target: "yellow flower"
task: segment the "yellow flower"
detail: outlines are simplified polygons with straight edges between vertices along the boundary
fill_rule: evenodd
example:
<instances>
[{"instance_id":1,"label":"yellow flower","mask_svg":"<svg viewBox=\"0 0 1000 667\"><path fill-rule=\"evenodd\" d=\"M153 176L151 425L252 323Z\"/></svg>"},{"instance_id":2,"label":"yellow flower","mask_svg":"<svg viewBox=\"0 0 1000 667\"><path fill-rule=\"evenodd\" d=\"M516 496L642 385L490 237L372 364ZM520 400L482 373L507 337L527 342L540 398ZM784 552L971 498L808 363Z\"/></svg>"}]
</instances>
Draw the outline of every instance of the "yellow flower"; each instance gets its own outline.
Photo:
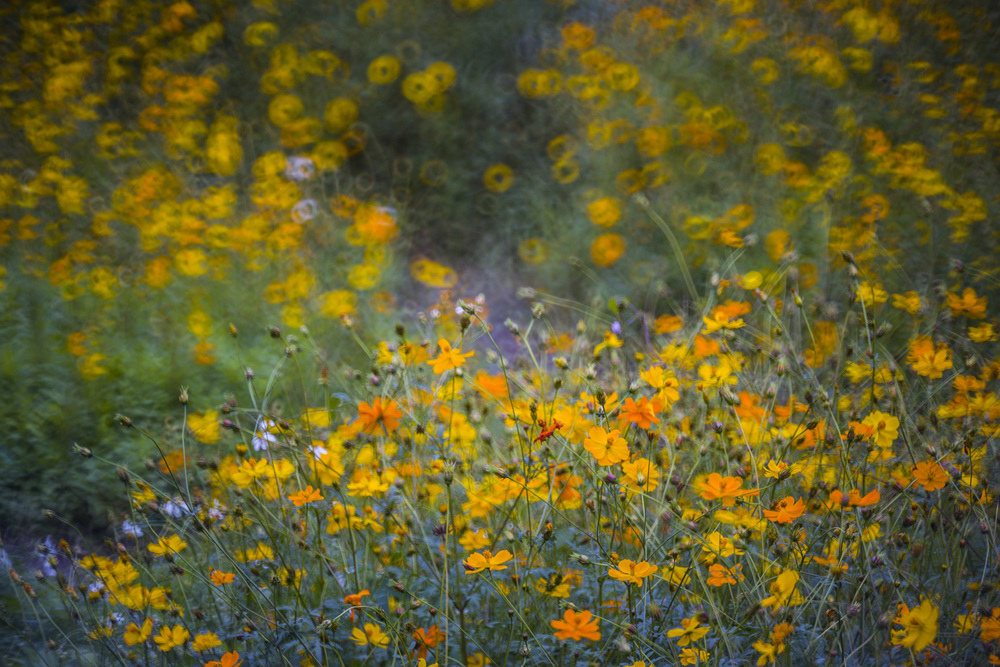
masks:
<instances>
[{"instance_id":1,"label":"yellow flower","mask_svg":"<svg viewBox=\"0 0 1000 667\"><path fill-rule=\"evenodd\" d=\"M883 288L881 284L876 282L865 281L859 284L856 294L863 303L865 308L870 310L875 306L884 303L888 300L888 294Z\"/></svg>"},{"instance_id":2,"label":"yellow flower","mask_svg":"<svg viewBox=\"0 0 1000 667\"><path fill-rule=\"evenodd\" d=\"M987 301L987 297L978 297L974 289L970 287L966 287L961 296L950 294L947 295L947 304L951 312L954 317L960 317L964 316L970 319L983 319L986 315Z\"/></svg>"},{"instance_id":3,"label":"yellow flower","mask_svg":"<svg viewBox=\"0 0 1000 667\"><path fill-rule=\"evenodd\" d=\"M518 247L518 255L522 261L528 264L539 264L543 263L548 259L550 252L549 244L544 239L536 238L531 238L521 241Z\"/></svg>"},{"instance_id":4,"label":"yellow flower","mask_svg":"<svg viewBox=\"0 0 1000 667\"><path fill-rule=\"evenodd\" d=\"M950 370L953 366L952 353L946 344L942 343L935 344L930 337L922 336L911 341L907 360L917 374L932 379L941 378L944 370Z\"/></svg>"},{"instance_id":5,"label":"yellow flower","mask_svg":"<svg viewBox=\"0 0 1000 667\"><path fill-rule=\"evenodd\" d=\"M192 413L188 415L187 422L188 427L194 435L195 439L204 444L214 444L220 440L221 436L221 432L220 417L219 413L213 410L209 410L202 413Z\"/></svg>"},{"instance_id":6,"label":"yellow flower","mask_svg":"<svg viewBox=\"0 0 1000 667\"><path fill-rule=\"evenodd\" d=\"M206 338L212 333L212 321L209 315L200 309L196 309L189 314L188 319L188 326L190 331L198 338Z\"/></svg>"},{"instance_id":7,"label":"yellow flower","mask_svg":"<svg viewBox=\"0 0 1000 667\"><path fill-rule=\"evenodd\" d=\"M763 85L767 85L773 82L779 78L780 70L779 65L773 59L767 58L758 58L751 63L751 71L758 77L758 81Z\"/></svg>"},{"instance_id":8,"label":"yellow flower","mask_svg":"<svg viewBox=\"0 0 1000 667\"><path fill-rule=\"evenodd\" d=\"M651 564L646 561L635 562L628 559L623 559L618 564L618 568L609 568L608 574L614 579L621 581L627 584L632 583L639 587L642 587L643 579L653 574L658 570L657 566Z\"/></svg>"},{"instance_id":9,"label":"yellow flower","mask_svg":"<svg viewBox=\"0 0 1000 667\"><path fill-rule=\"evenodd\" d=\"M219 638L215 633L208 632L196 635L191 647L195 651L205 651L220 646L222 643Z\"/></svg>"},{"instance_id":10,"label":"yellow flower","mask_svg":"<svg viewBox=\"0 0 1000 667\"><path fill-rule=\"evenodd\" d=\"M373 288L377 284L381 277L381 271L377 266L370 264L364 263L351 267L348 276L348 282L354 289L361 290L367 290Z\"/></svg>"},{"instance_id":11,"label":"yellow flower","mask_svg":"<svg viewBox=\"0 0 1000 667\"><path fill-rule=\"evenodd\" d=\"M388 11L388 0L367 0L357 7L356 17L359 24L363 26L367 26L382 19Z\"/></svg>"},{"instance_id":12,"label":"yellow flower","mask_svg":"<svg viewBox=\"0 0 1000 667\"><path fill-rule=\"evenodd\" d=\"M224 116L216 120L206 141L205 150L205 158L210 171L222 176L233 176L242 162L243 156L242 146L238 132L236 117Z\"/></svg>"},{"instance_id":13,"label":"yellow flower","mask_svg":"<svg viewBox=\"0 0 1000 667\"><path fill-rule=\"evenodd\" d=\"M380 648L387 648L390 640L389 636L378 626L370 623L366 623L363 630L359 628L354 628L351 634L351 638L357 645L362 646L371 645Z\"/></svg>"},{"instance_id":14,"label":"yellow flower","mask_svg":"<svg viewBox=\"0 0 1000 667\"><path fill-rule=\"evenodd\" d=\"M628 91L634 89L639 83L641 78L638 69L633 65L626 63L620 62L609 66L603 73L604 76L613 90L620 91Z\"/></svg>"},{"instance_id":15,"label":"yellow flower","mask_svg":"<svg viewBox=\"0 0 1000 667\"><path fill-rule=\"evenodd\" d=\"M418 259L411 263L411 274L414 279L430 287L439 288L451 288L457 283L458 277L455 271L439 263L424 259Z\"/></svg>"},{"instance_id":16,"label":"yellow flower","mask_svg":"<svg viewBox=\"0 0 1000 667\"><path fill-rule=\"evenodd\" d=\"M911 610L906 604L901 603L898 608L898 614L893 623L902 626L901 630L892 630L892 640L894 645L908 648L915 652L919 652L929 645L935 638L938 631L938 624L939 608L924 597L919 606Z\"/></svg>"},{"instance_id":17,"label":"yellow flower","mask_svg":"<svg viewBox=\"0 0 1000 667\"><path fill-rule=\"evenodd\" d=\"M337 290L320 295L317 299L319 303L320 311L324 316L335 319L355 312L357 297L355 293L344 290Z\"/></svg>"},{"instance_id":18,"label":"yellow flower","mask_svg":"<svg viewBox=\"0 0 1000 667\"><path fill-rule=\"evenodd\" d=\"M187 547L187 543L181 539L178 535L172 535L166 538L162 538L155 544L150 544L146 547L150 552L157 556L163 556L170 554L177 553Z\"/></svg>"},{"instance_id":19,"label":"yellow flower","mask_svg":"<svg viewBox=\"0 0 1000 667\"><path fill-rule=\"evenodd\" d=\"M692 648L684 648L680 654L680 665L706 665L711 657L708 651Z\"/></svg>"},{"instance_id":20,"label":"yellow flower","mask_svg":"<svg viewBox=\"0 0 1000 667\"><path fill-rule=\"evenodd\" d=\"M341 133L348 129L357 119L359 115L359 109L357 104L353 100L345 98L335 98L326 105L324 112L324 121L325 127L330 133L337 134Z\"/></svg>"},{"instance_id":21,"label":"yellow flower","mask_svg":"<svg viewBox=\"0 0 1000 667\"><path fill-rule=\"evenodd\" d=\"M998 334L992 323L987 322L977 326L968 327L968 336L971 341L977 343L984 343L994 341L998 339Z\"/></svg>"},{"instance_id":22,"label":"yellow flower","mask_svg":"<svg viewBox=\"0 0 1000 667\"><path fill-rule=\"evenodd\" d=\"M165 652L182 645L190 638L190 632L179 624L175 624L172 628L164 626L154 640L158 646L159 650Z\"/></svg>"},{"instance_id":23,"label":"yellow flower","mask_svg":"<svg viewBox=\"0 0 1000 667\"><path fill-rule=\"evenodd\" d=\"M465 360L473 356L475 352L463 353L459 350L454 350L446 339L442 338L438 342L441 353L438 357L429 360L425 363L432 366L433 373L441 374L449 370L453 370L461 367L465 362Z\"/></svg>"},{"instance_id":24,"label":"yellow flower","mask_svg":"<svg viewBox=\"0 0 1000 667\"><path fill-rule=\"evenodd\" d=\"M109 372L100 365L107 357L101 353L93 353L80 360L80 371L84 378L88 380L93 380Z\"/></svg>"},{"instance_id":25,"label":"yellow flower","mask_svg":"<svg viewBox=\"0 0 1000 667\"><path fill-rule=\"evenodd\" d=\"M485 171L483 178L484 187L488 190L495 193L502 193L509 189L514 183L514 174L512 169L508 166L504 164L494 164Z\"/></svg>"},{"instance_id":26,"label":"yellow flower","mask_svg":"<svg viewBox=\"0 0 1000 667\"><path fill-rule=\"evenodd\" d=\"M589 432L589 437L585 439L584 446L597 460L598 465L605 466L610 466L628 459L629 455L628 443L620 435L620 431L616 429L609 432L600 427L592 427Z\"/></svg>"},{"instance_id":27,"label":"yellow flower","mask_svg":"<svg viewBox=\"0 0 1000 667\"><path fill-rule=\"evenodd\" d=\"M552 174L554 179L561 184L569 184L576 180L579 175L580 170L579 163L571 157L560 161L554 164L551 169Z\"/></svg>"},{"instance_id":28,"label":"yellow flower","mask_svg":"<svg viewBox=\"0 0 1000 667\"><path fill-rule=\"evenodd\" d=\"M506 563L514 557L508 550L502 550L494 556L490 550L486 550L481 553L477 552L471 554L463 563L467 574L471 574L481 572L486 570L497 571L508 569Z\"/></svg>"},{"instance_id":29,"label":"yellow flower","mask_svg":"<svg viewBox=\"0 0 1000 667\"><path fill-rule=\"evenodd\" d=\"M147 618L144 622L141 628L134 623L130 623L126 629L123 638L125 642L128 646L132 646L143 643L150 637L152 628L152 618Z\"/></svg>"},{"instance_id":30,"label":"yellow flower","mask_svg":"<svg viewBox=\"0 0 1000 667\"><path fill-rule=\"evenodd\" d=\"M440 86L439 81L427 72L414 72L405 77L401 86L401 90L405 98L416 104L421 105L428 103L440 90Z\"/></svg>"},{"instance_id":31,"label":"yellow flower","mask_svg":"<svg viewBox=\"0 0 1000 667\"><path fill-rule=\"evenodd\" d=\"M594 224L604 228L608 228L614 225L621 219L622 213L622 207L621 200L615 197L604 197L590 203L587 207L586 211L588 219Z\"/></svg>"},{"instance_id":32,"label":"yellow flower","mask_svg":"<svg viewBox=\"0 0 1000 667\"><path fill-rule=\"evenodd\" d=\"M762 606L779 608L801 604L805 601L804 597L797 591L797 586L800 576L795 570L784 570L770 585L770 596L764 599L761 603Z\"/></svg>"},{"instance_id":33,"label":"yellow flower","mask_svg":"<svg viewBox=\"0 0 1000 667\"><path fill-rule=\"evenodd\" d=\"M681 619L681 627L669 630L667 633L667 638L679 638L678 647L684 647L694 642L698 641L710 631L709 626L701 627L697 618L692 618Z\"/></svg>"},{"instance_id":34,"label":"yellow flower","mask_svg":"<svg viewBox=\"0 0 1000 667\"><path fill-rule=\"evenodd\" d=\"M774 664L776 656L785 650L785 644L772 644L757 640L753 646L760 654L756 663L758 667L762 667L767 664Z\"/></svg>"},{"instance_id":35,"label":"yellow flower","mask_svg":"<svg viewBox=\"0 0 1000 667\"><path fill-rule=\"evenodd\" d=\"M304 107L302 102L298 97L288 94L282 94L274 97L271 101L268 108L268 116L272 123L279 127L283 127L296 120L302 115Z\"/></svg>"},{"instance_id":36,"label":"yellow flower","mask_svg":"<svg viewBox=\"0 0 1000 667\"><path fill-rule=\"evenodd\" d=\"M175 266L178 272L185 276L196 277L206 274L208 270L207 264L208 258L205 252L199 248L189 248L177 252L174 258Z\"/></svg>"},{"instance_id":37,"label":"yellow flower","mask_svg":"<svg viewBox=\"0 0 1000 667\"><path fill-rule=\"evenodd\" d=\"M367 70L367 76L370 82L379 85L386 85L391 83L397 79L401 71L401 63L396 57L389 55L384 55L377 58L371 62Z\"/></svg>"},{"instance_id":38,"label":"yellow flower","mask_svg":"<svg viewBox=\"0 0 1000 667\"><path fill-rule=\"evenodd\" d=\"M878 411L874 411L863 420L862 424L873 428L871 440L875 445L881 448L890 448L898 435L899 419L886 413Z\"/></svg>"},{"instance_id":39,"label":"yellow flower","mask_svg":"<svg viewBox=\"0 0 1000 667\"><path fill-rule=\"evenodd\" d=\"M892 303L893 307L904 311L911 315L916 315L922 306L922 301L918 293L914 291L908 291L903 294L893 294L893 299Z\"/></svg>"},{"instance_id":40,"label":"yellow flower","mask_svg":"<svg viewBox=\"0 0 1000 667\"><path fill-rule=\"evenodd\" d=\"M544 70L528 69L519 76L517 84L519 92L526 97L533 98L544 97L554 95L562 89L562 77L558 70L552 69Z\"/></svg>"},{"instance_id":41,"label":"yellow flower","mask_svg":"<svg viewBox=\"0 0 1000 667\"><path fill-rule=\"evenodd\" d=\"M624 341L621 339L614 333L610 331L605 331L603 341L596 346L593 353L595 358L605 349L615 348L619 348L624 345Z\"/></svg>"},{"instance_id":42,"label":"yellow flower","mask_svg":"<svg viewBox=\"0 0 1000 667\"><path fill-rule=\"evenodd\" d=\"M457 75L455 70L450 64L439 61L428 66L425 72L436 80L438 84L438 90L442 92L448 89L454 84Z\"/></svg>"}]
</instances>

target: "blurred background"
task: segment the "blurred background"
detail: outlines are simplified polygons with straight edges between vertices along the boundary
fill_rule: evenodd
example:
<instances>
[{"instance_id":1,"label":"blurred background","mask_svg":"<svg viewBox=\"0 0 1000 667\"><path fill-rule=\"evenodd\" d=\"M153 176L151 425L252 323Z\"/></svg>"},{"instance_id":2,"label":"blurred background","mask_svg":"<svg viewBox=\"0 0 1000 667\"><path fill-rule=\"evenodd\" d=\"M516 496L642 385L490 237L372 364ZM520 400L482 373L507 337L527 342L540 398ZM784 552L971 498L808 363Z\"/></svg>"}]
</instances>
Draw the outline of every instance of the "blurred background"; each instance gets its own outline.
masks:
<instances>
[{"instance_id":1,"label":"blurred background","mask_svg":"<svg viewBox=\"0 0 1000 667\"><path fill-rule=\"evenodd\" d=\"M820 292L815 318L833 322L846 287L844 256L849 253L870 282L891 291L943 294L959 283L995 293L1000 116L997 11L991 3L799 1L642 2L603 0L231 0L72 2L8 2L0 11L0 520L5 540L56 530L43 507L93 535L114 520L123 492L110 467L89 465L73 446L133 468L159 456L120 428L114 416L122 412L176 449L185 421L177 396L187 387L189 413L204 415L243 390L244 366L265 373L283 353L267 327L295 334L305 325L334 377L369 363L354 334L371 344L389 337L396 320L452 318L456 299L481 297L493 324L528 312L516 293L523 287L589 305L622 296L650 316L691 315L722 281L778 294L787 286Z\"/></svg>"}]
</instances>

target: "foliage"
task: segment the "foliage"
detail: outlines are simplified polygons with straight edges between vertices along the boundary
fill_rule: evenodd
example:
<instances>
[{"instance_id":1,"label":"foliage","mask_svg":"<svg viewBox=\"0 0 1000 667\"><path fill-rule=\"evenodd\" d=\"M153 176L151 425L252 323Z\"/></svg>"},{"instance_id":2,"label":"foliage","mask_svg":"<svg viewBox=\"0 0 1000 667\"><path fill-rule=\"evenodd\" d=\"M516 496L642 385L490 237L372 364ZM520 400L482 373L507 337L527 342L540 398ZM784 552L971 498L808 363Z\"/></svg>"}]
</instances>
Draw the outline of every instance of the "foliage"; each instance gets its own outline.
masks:
<instances>
[{"instance_id":1,"label":"foliage","mask_svg":"<svg viewBox=\"0 0 1000 667\"><path fill-rule=\"evenodd\" d=\"M998 176L1000 65L993 61L996 10L988 3L726 0L704 3L615 0L541 1L89 0L69 5L38 0L4 6L0 98L0 384L8 389L0 411L0 515L11 555L2 615L26 661L324 664L382 662L693 664L1000 662L996 524ZM31 555L22 542L54 533Z\"/></svg>"}]
</instances>

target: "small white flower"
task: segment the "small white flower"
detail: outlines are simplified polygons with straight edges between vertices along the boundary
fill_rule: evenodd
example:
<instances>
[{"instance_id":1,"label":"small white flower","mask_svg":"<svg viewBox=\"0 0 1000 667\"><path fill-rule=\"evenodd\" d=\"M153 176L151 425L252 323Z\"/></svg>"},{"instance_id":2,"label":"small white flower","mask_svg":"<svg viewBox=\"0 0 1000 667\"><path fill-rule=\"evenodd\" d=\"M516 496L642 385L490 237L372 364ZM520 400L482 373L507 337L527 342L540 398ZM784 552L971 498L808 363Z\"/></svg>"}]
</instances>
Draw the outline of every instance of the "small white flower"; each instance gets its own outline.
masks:
<instances>
[{"instance_id":1,"label":"small white flower","mask_svg":"<svg viewBox=\"0 0 1000 667\"><path fill-rule=\"evenodd\" d=\"M291 157L287 159L285 173L286 178L293 181L302 181L310 179L315 173L315 166L313 160L307 157Z\"/></svg>"},{"instance_id":2,"label":"small white flower","mask_svg":"<svg viewBox=\"0 0 1000 667\"><path fill-rule=\"evenodd\" d=\"M317 202L313 199L304 199L296 204L292 209L291 214L292 219L296 224L301 224L313 218L317 215L319 208Z\"/></svg>"},{"instance_id":3,"label":"small white flower","mask_svg":"<svg viewBox=\"0 0 1000 667\"><path fill-rule=\"evenodd\" d=\"M124 534L137 538L142 537L144 533L141 527L129 520L125 520L122 525L121 529Z\"/></svg>"},{"instance_id":4,"label":"small white flower","mask_svg":"<svg viewBox=\"0 0 1000 667\"><path fill-rule=\"evenodd\" d=\"M260 451L267 450L271 443L276 442L276 436L270 431L277 426L275 421L258 418L255 428L255 434L251 443L255 451Z\"/></svg>"},{"instance_id":5,"label":"small white flower","mask_svg":"<svg viewBox=\"0 0 1000 667\"><path fill-rule=\"evenodd\" d=\"M312 445L306 449L311 453L317 461L329 451L326 448L320 445Z\"/></svg>"},{"instance_id":6,"label":"small white flower","mask_svg":"<svg viewBox=\"0 0 1000 667\"><path fill-rule=\"evenodd\" d=\"M179 498L175 498L168 501L161 506L161 512L173 518L180 518L182 515L190 513L190 509L186 502Z\"/></svg>"},{"instance_id":7,"label":"small white flower","mask_svg":"<svg viewBox=\"0 0 1000 667\"><path fill-rule=\"evenodd\" d=\"M215 499L212 506L208 509L207 513L210 518L214 520L221 520L224 516L224 509L217 499Z\"/></svg>"},{"instance_id":8,"label":"small white flower","mask_svg":"<svg viewBox=\"0 0 1000 667\"><path fill-rule=\"evenodd\" d=\"M44 575L48 577L52 577L56 576L57 572L48 559L44 559L42 563L41 570Z\"/></svg>"}]
</instances>

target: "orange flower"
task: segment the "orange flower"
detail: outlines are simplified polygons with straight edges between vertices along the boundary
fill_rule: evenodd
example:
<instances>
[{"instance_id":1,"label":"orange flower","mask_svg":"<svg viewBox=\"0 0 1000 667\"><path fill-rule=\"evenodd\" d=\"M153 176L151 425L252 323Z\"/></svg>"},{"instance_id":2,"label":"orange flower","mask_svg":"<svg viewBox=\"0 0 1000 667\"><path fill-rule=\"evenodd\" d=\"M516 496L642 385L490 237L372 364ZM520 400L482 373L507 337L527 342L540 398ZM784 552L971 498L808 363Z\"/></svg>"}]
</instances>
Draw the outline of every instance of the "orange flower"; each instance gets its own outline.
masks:
<instances>
[{"instance_id":1,"label":"orange flower","mask_svg":"<svg viewBox=\"0 0 1000 667\"><path fill-rule=\"evenodd\" d=\"M591 256L594 264L600 267L607 267L613 264L621 258L625 251L625 241L620 235L613 233L609 233L598 236L591 245Z\"/></svg>"},{"instance_id":2,"label":"orange flower","mask_svg":"<svg viewBox=\"0 0 1000 667\"><path fill-rule=\"evenodd\" d=\"M289 498L297 508L312 502L323 500L323 497L318 490L317 490L310 485L304 489L296 493L290 495Z\"/></svg>"},{"instance_id":3,"label":"orange flower","mask_svg":"<svg viewBox=\"0 0 1000 667\"><path fill-rule=\"evenodd\" d=\"M725 507L732 507L735 503L736 498L744 496L754 496L759 495L759 489L739 490L743 482L741 478L730 476L723 477L718 473L710 473L704 482L695 485L703 498L710 501L720 499Z\"/></svg>"},{"instance_id":4,"label":"orange flower","mask_svg":"<svg viewBox=\"0 0 1000 667\"><path fill-rule=\"evenodd\" d=\"M983 617L981 621L981 629L980 640L984 642L989 642L1000 638L1000 608L993 607L991 611L991 615L987 617Z\"/></svg>"},{"instance_id":5,"label":"orange flower","mask_svg":"<svg viewBox=\"0 0 1000 667\"><path fill-rule=\"evenodd\" d=\"M439 630L438 625L434 625L427 629L419 628L412 634L412 638L415 640L416 644L415 648L417 649L416 658L423 659L427 657L428 648L434 648L445 638L445 633Z\"/></svg>"},{"instance_id":6,"label":"orange flower","mask_svg":"<svg viewBox=\"0 0 1000 667\"><path fill-rule=\"evenodd\" d=\"M598 641L601 637L599 630L599 620L592 617L591 612L587 611L576 612L572 609L566 609L563 619L550 621L551 626L556 630L555 635L557 639L578 641L583 640Z\"/></svg>"},{"instance_id":7,"label":"orange flower","mask_svg":"<svg viewBox=\"0 0 1000 667\"><path fill-rule=\"evenodd\" d=\"M806 507L802 499L796 499L791 496L788 496L776 503L775 510L763 510L764 517L773 522L782 524L791 522L798 518L805 511Z\"/></svg>"},{"instance_id":8,"label":"orange flower","mask_svg":"<svg viewBox=\"0 0 1000 667\"><path fill-rule=\"evenodd\" d=\"M648 431L653 423L659 423L659 419L656 415L662 408L661 404L655 400L651 401L643 395L637 404L631 397L625 399L620 408L620 419L636 424L638 428Z\"/></svg>"},{"instance_id":9,"label":"orange flower","mask_svg":"<svg viewBox=\"0 0 1000 667\"><path fill-rule=\"evenodd\" d=\"M657 334L669 334L682 328L684 323L683 319L675 315L660 315L654 322L654 332Z\"/></svg>"},{"instance_id":10,"label":"orange flower","mask_svg":"<svg viewBox=\"0 0 1000 667\"><path fill-rule=\"evenodd\" d=\"M657 571L658 567L645 561L635 562L628 559L624 559L619 562L618 568L609 568L608 574L614 579L621 581L627 584L633 583L640 587L642 586L643 579L651 575Z\"/></svg>"},{"instance_id":11,"label":"orange flower","mask_svg":"<svg viewBox=\"0 0 1000 667\"><path fill-rule=\"evenodd\" d=\"M739 581L743 581L745 577L742 573L742 564L737 564L734 568L730 569L719 563L716 563L709 566L709 575L706 581L709 585L717 587L729 584L733 584L737 583L737 576L739 577Z\"/></svg>"},{"instance_id":12,"label":"orange flower","mask_svg":"<svg viewBox=\"0 0 1000 667\"><path fill-rule=\"evenodd\" d=\"M449 370L456 369L464 365L465 360L473 356L475 352L463 353L458 350L453 349L450 344L446 339L442 338L437 342L442 354L436 358L425 362L432 366L433 373L441 374Z\"/></svg>"},{"instance_id":13,"label":"orange flower","mask_svg":"<svg viewBox=\"0 0 1000 667\"><path fill-rule=\"evenodd\" d=\"M210 575L213 585L220 586L228 583L232 583L235 579L235 573L223 572L210 567Z\"/></svg>"},{"instance_id":14,"label":"orange flower","mask_svg":"<svg viewBox=\"0 0 1000 667\"><path fill-rule=\"evenodd\" d=\"M939 463L933 460L926 460L918 463L911 469L915 480L919 484L928 492L942 489L946 486L949 479L949 475Z\"/></svg>"},{"instance_id":15,"label":"orange flower","mask_svg":"<svg viewBox=\"0 0 1000 667\"><path fill-rule=\"evenodd\" d=\"M352 607L359 607L362 603L361 598L370 595L370 592L367 588L355 594L349 594L343 599L344 603L349 605L353 608L350 611L350 621L353 623L355 619L355 609Z\"/></svg>"},{"instance_id":16,"label":"orange flower","mask_svg":"<svg viewBox=\"0 0 1000 667\"><path fill-rule=\"evenodd\" d=\"M509 394L506 377L502 374L494 376L488 375L484 370L480 370L475 377L475 382L478 386L477 388L484 397L491 397L495 399L502 399L507 398Z\"/></svg>"},{"instance_id":17,"label":"orange flower","mask_svg":"<svg viewBox=\"0 0 1000 667\"><path fill-rule=\"evenodd\" d=\"M221 656L220 660L216 661L210 661L205 663L205 667L240 667L244 661L240 659L238 651L232 651L226 653Z\"/></svg>"},{"instance_id":18,"label":"orange flower","mask_svg":"<svg viewBox=\"0 0 1000 667\"><path fill-rule=\"evenodd\" d=\"M864 496L861 495L859 490L855 489L846 494L838 490L832 491L830 495L830 502L831 508L836 509L843 506L865 507L874 505L878 503L880 499L880 493L877 489L873 490Z\"/></svg>"},{"instance_id":19,"label":"orange flower","mask_svg":"<svg viewBox=\"0 0 1000 667\"><path fill-rule=\"evenodd\" d=\"M376 397L371 406L366 402L361 402L358 407L359 417L351 424L354 430L374 435L384 428L387 433L395 430L399 426L402 413L394 401L390 401L383 406L381 397Z\"/></svg>"}]
</instances>

